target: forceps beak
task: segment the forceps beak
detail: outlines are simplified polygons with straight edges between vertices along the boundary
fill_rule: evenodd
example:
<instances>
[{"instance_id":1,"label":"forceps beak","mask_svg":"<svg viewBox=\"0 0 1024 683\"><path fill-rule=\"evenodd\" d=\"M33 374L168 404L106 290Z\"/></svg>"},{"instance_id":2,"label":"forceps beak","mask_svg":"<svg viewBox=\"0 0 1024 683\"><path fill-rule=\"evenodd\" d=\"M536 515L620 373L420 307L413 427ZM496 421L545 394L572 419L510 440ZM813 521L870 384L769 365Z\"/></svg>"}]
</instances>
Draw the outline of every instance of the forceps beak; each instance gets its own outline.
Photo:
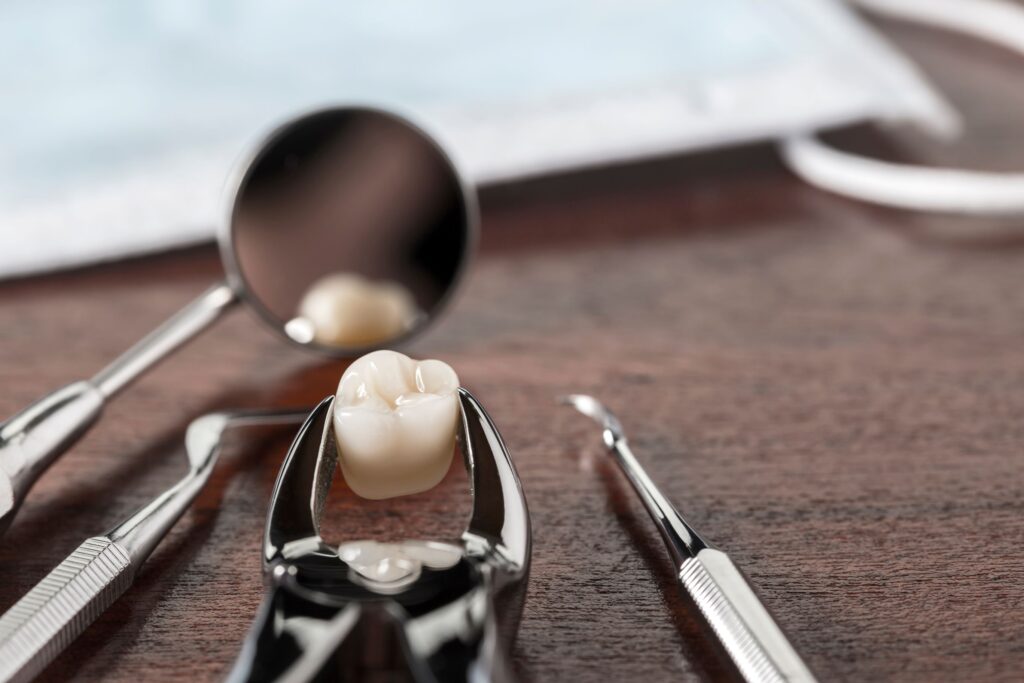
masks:
<instances>
[{"instance_id":1,"label":"forceps beak","mask_svg":"<svg viewBox=\"0 0 1024 683\"><path fill-rule=\"evenodd\" d=\"M473 506L471 518L463 539L469 552L487 555L489 560L499 562L503 568L514 576L524 576L527 571L531 552L532 538L529 513L518 474L501 437L492 420L482 406L468 390L462 388L458 390L461 407L460 439L466 467L470 477Z\"/></svg>"},{"instance_id":2,"label":"forceps beak","mask_svg":"<svg viewBox=\"0 0 1024 683\"><path fill-rule=\"evenodd\" d=\"M484 408L468 390L460 387L460 442L471 484L473 503L471 518L462 538L466 553L481 559L483 564L492 568L493 581L490 589L494 620L487 630L494 645L485 648L493 660L489 668L495 682L514 680L506 654L513 648L526 597L532 544L532 531L529 512L518 474L498 430Z\"/></svg>"},{"instance_id":3,"label":"forceps beak","mask_svg":"<svg viewBox=\"0 0 1024 683\"><path fill-rule=\"evenodd\" d=\"M334 396L329 396L314 408L302 425L285 458L271 498L264 536L264 563L268 564L277 557L288 557L292 550L309 550L308 545L321 543L319 528L322 514L333 476L337 459L335 440L331 434Z\"/></svg>"}]
</instances>

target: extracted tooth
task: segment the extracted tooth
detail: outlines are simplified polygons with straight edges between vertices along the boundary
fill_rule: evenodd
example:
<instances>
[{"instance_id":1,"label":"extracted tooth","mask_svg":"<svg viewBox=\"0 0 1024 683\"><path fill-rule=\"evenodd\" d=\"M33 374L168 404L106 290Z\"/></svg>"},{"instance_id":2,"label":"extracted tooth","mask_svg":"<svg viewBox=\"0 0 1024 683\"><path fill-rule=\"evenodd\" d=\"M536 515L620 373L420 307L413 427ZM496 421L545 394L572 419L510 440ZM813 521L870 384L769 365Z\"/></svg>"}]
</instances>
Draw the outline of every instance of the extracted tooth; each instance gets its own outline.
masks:
<instances>
[{"instance_id":1,"label":"extracted tooth","mask_svg":"<svg viewBox=\"0 0 1024 683\"><path fill-rule=\"evenodd\" d=\"M304 295L299 305L297 318L289 323L296 335L330 346L363 346L390 341L400 336L412 326L416 315L416 305L408 289L395 281L371 281L353 273L336 273L324 277L313 283Z\"/></svg>"},{"instance_id":2,"label":"extracted tooth","mask_svg":"<svg viewBox=\"0 0 1024 683\"><path fill-rule=\"evenodd\" d=\"M458 416L458 377L449 365L437 360L416 361L400 353L384 350L370 353L355 361L345 372L340 381L334 405L334 431L339 453L339 462L346 481L357 495L370 499L382 499L426 491L440 482L446 474L452 459Z\"/></svg>"}]
</instances>

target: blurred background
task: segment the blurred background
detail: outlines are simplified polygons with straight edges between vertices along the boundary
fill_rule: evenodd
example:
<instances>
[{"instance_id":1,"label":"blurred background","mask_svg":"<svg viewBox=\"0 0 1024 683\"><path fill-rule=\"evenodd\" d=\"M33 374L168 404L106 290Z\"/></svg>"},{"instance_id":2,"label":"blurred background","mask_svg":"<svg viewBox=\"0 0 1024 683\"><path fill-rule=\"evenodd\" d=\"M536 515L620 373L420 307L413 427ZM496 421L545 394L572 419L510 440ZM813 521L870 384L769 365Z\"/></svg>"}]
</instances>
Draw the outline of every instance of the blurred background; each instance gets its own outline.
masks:
<instances>
[{"instance_id":1,"label":"blurred background","mask_svg":"<svg viewBox=\"0 0 1024 683\"><path fill-rule=\"evenodd\" d=\"M224 190L230 173L274 125L300 111L337 102L362 102L390 107L408 115L439 137L473 183L496 184L531 176L772 139L867 121L902 122L949 134L956 116L910 61L837 0L783 0L767 4L751 0L645 0L635 3L564 0L493 5L449 0L422 5L397 2L135 2L108 0L86 6L73 2L17 3L3 9L0 80L6 104L0 115L0 276L81 264L208 240L223 217Z\"/></svg>"}]
</instances>

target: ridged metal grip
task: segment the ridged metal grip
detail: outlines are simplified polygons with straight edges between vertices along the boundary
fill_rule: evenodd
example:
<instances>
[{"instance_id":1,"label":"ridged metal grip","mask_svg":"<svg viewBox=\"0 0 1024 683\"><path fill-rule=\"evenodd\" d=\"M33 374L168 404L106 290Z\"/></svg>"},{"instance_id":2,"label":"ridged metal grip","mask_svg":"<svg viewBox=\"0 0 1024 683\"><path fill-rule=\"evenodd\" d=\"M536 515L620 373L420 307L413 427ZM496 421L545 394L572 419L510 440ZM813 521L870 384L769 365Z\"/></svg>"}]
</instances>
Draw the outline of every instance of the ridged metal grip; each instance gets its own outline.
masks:
<instances>
[{"instance_id":1,"label":"ridged metal grip","mask_svg":"<svg viewBox=\"0 0 1024 683\"><path fill-rule=\"evenodd\" d=\"M752 683L770 683L813 682L815 679L736 567L723 552L713 549L703 549L695 557L682 562L678 579L702 613L744 679Z\"/></svg>"},{"instance_id":2,"label":"ridged metal grip","mask_svg":"<svg viewBox=\"0 0 1024 683\"><path fill-rule=\"evenodd\" d=\"M0 618L0 681L29 681L37 675L131 585L133 572L127 550L105 537L89 538Z\"/></svg>"}]
</instances>

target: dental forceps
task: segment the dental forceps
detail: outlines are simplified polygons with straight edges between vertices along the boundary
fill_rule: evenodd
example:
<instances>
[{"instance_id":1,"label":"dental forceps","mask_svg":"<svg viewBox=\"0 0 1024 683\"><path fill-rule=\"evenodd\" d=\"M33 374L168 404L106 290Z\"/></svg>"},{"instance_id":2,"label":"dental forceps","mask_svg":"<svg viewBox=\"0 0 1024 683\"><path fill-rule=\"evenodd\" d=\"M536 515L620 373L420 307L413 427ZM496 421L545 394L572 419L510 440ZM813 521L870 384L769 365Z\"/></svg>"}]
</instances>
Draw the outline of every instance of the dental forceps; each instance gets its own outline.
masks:
<instances>
[{"instance_id":1,"label":"dental forceps","mask_svg":"<svg viewBox=\"0 0 1024 683\"><path fill-rule=\"evenodd\" d=\"M728 555L713 546L692 528L653 482L633 455L620 422L612 412L591 396L576 394L562 397L562 401L601 425L605 444L639 496L659 531L675 564L678 581L745 681L752 683L815 683L815 678Z\"/></svg>"},{"instance_id":2,"label":"dental forceps","mask_svg":"<svg viewBox=\"0 0 1024 683\"><path fill-rule=\"evenodd\" d=\"M497 430L484 408L468 391L460 388L460 444L471 485L473 512L459 543L408 541L390 544L359 540L331 546L320 535L320 522L337 460L332 417L334 396L327 398L313 410L292 443L278 476L268 513L263 544L263 572L269 589L227 681L411 680L416 681L513 681L508 654L520 619L528 575L532 540L529 514L518 474Z\"/></svg>"},{"instance_id":3,"label":"dental forceps","mask_svg":"<svg viewBox=\"0 0 1024 683\"><path fill-rule=\"evenodd\" d=\"M190 470L179 482L105 534L87 539L0 618L0 683L28 681L35 677L131 586L140 568L166 534L192 503L209 479L219 455L221 436L230 427L297 423L306 417L307 411L244 412L208 414L191 422L186 431L186 450Z\"/></svg>"}]
</instances>

